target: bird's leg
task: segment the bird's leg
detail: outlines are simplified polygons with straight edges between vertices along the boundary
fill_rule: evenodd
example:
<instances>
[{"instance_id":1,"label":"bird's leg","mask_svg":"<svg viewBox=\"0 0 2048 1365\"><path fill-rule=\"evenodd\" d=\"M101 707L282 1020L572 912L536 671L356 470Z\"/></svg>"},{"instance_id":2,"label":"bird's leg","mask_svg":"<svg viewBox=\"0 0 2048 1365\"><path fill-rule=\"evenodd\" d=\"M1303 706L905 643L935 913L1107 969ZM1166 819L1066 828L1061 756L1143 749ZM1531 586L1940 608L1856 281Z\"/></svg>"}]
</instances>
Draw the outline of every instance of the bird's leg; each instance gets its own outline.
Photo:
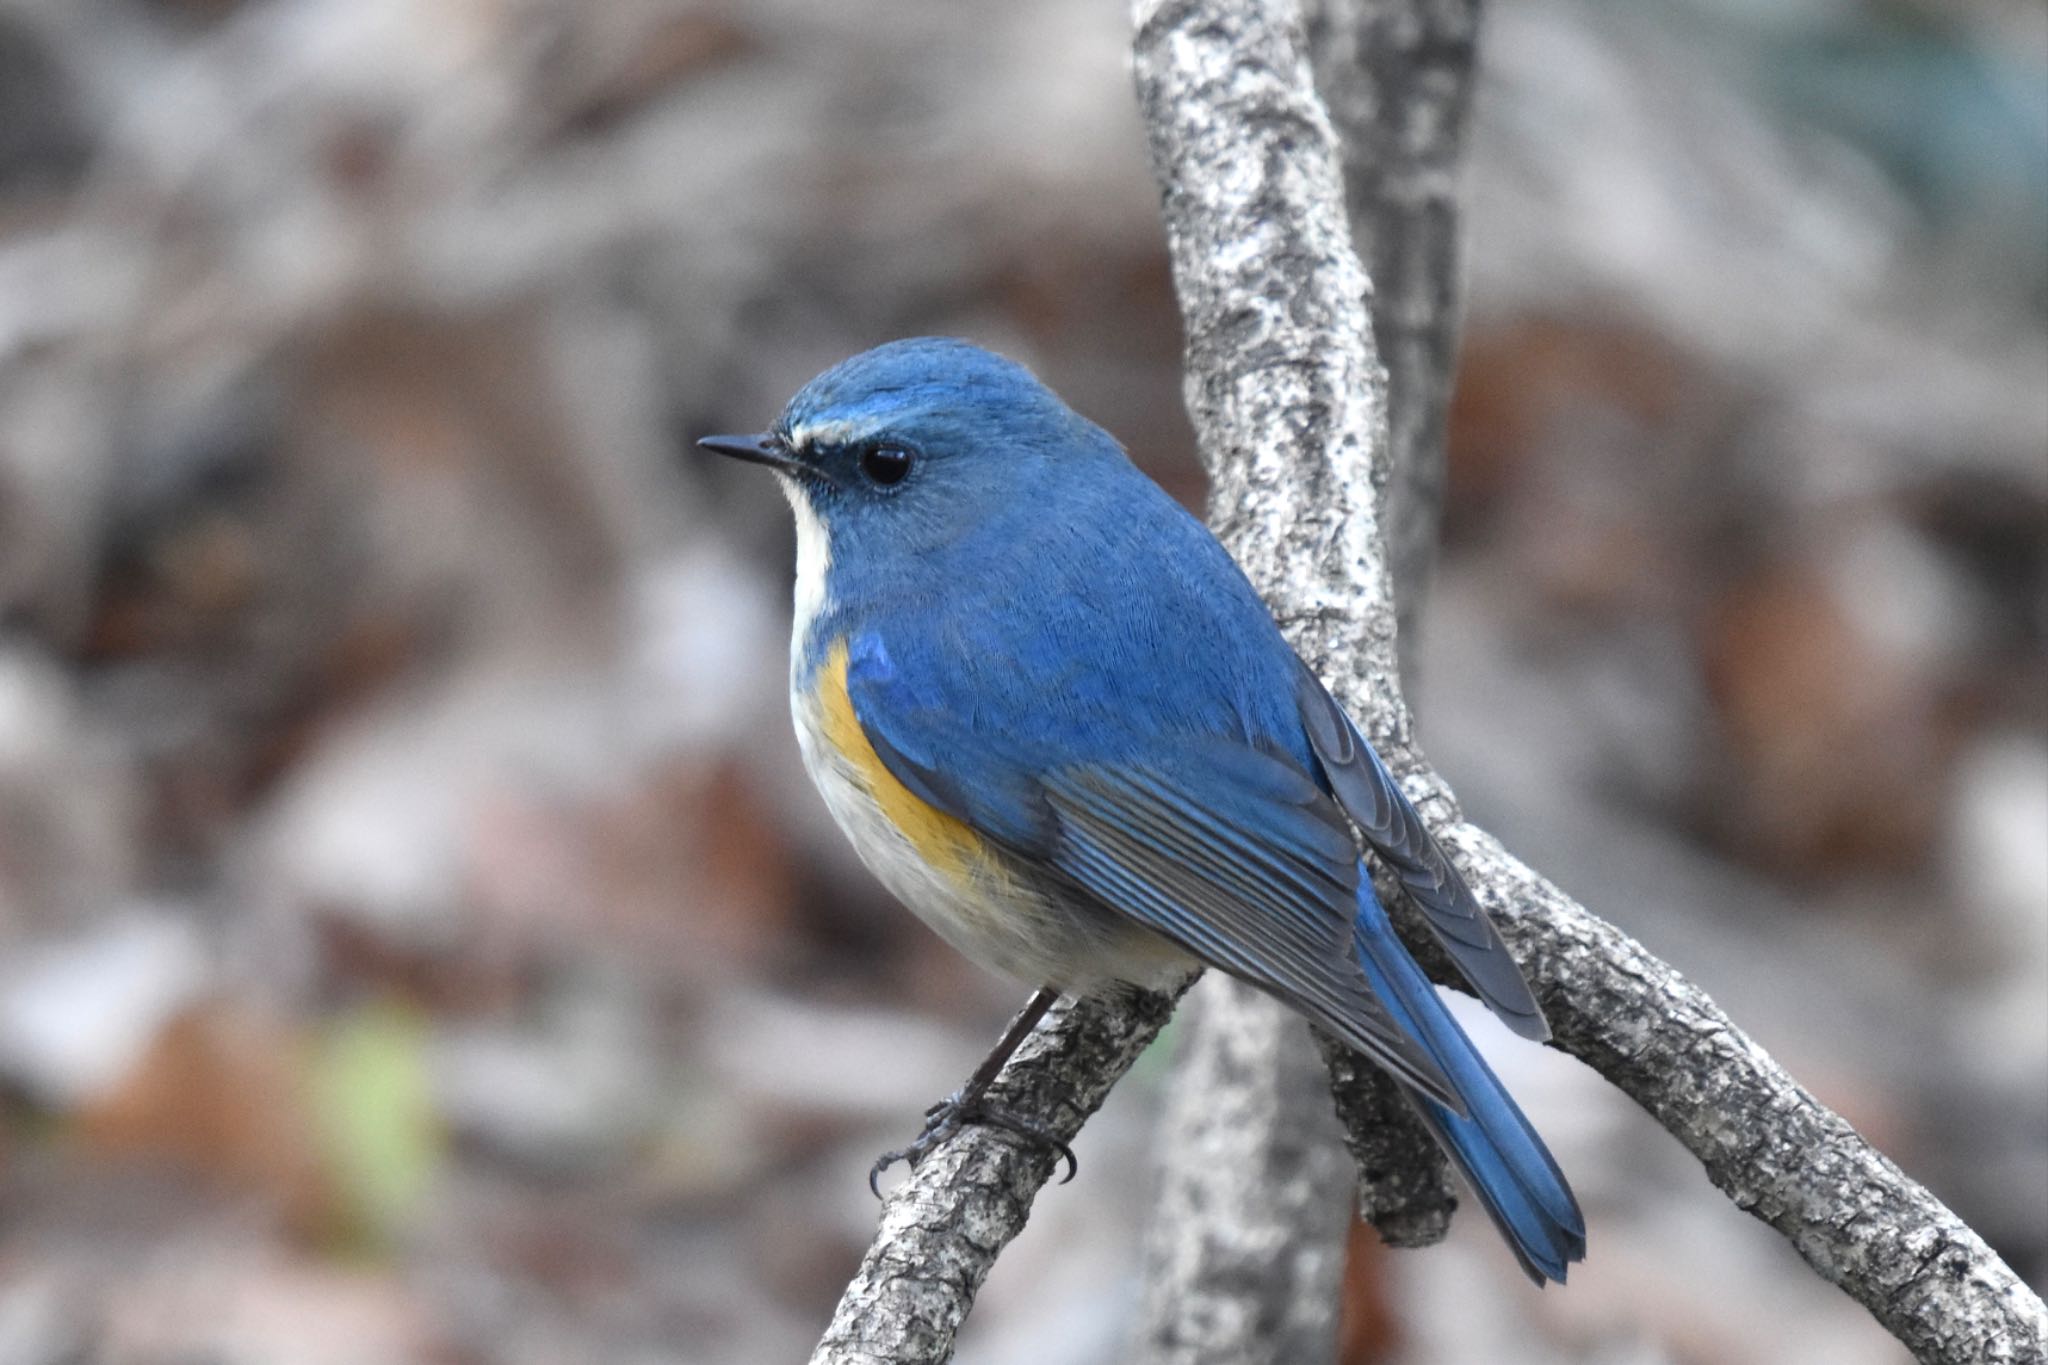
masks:
<instances>
[{"instance_id":1,"label":"bird's leg","mask_svg":"<svg viewBox=\"0 0 2048 1365\"><path fill-rule=\"evenodd\" d=\"M883 1154L872 1167L868 1177L871 1190L879 1197L878 1177L897 1161L907 1161L914 1169L935 1147L970 1122L1000 1128L1050 1145L1068 1166L1062 1184L1077 1173L1078 1163L1070 1147L1041 1122L986 1103L984 1095L1008 1060L1060 996L1056 989L1042 988L1035 992L1011 1021L1000 1039L959 1090L926 1110L923 1131L908 1147Z\"/></svg>"}]
</instances>

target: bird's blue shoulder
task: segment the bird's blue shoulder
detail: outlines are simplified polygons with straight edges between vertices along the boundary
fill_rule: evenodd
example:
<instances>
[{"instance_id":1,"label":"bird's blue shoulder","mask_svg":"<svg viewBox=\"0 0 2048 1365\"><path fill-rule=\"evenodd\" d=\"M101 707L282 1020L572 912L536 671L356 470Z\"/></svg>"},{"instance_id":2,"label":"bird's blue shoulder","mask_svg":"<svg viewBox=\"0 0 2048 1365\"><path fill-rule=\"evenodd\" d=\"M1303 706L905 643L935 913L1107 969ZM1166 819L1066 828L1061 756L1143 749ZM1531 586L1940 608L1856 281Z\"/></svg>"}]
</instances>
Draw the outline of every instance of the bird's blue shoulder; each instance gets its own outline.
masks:
<instances>
[{"instance_id":1,"label":"bird's blue shoulder","mask_svg":"<svg viewBox=\"0 0 2048 1365\"><path fill-rule=\"evenodd\" d=\"M1245 577L1211 533L1110 446L1105 453L1074 453L1035 472L1035 485L946 550L864 580L861 564L836 565L837 624L850 642L849 684L866 719L908 731L911 717L942 717L969 751L1028 769L1141 759L1161 739L1227 739L1274 752L1309 768L1312 763L1294 701L1295 658Z\"/></svg>"}]
</instances>

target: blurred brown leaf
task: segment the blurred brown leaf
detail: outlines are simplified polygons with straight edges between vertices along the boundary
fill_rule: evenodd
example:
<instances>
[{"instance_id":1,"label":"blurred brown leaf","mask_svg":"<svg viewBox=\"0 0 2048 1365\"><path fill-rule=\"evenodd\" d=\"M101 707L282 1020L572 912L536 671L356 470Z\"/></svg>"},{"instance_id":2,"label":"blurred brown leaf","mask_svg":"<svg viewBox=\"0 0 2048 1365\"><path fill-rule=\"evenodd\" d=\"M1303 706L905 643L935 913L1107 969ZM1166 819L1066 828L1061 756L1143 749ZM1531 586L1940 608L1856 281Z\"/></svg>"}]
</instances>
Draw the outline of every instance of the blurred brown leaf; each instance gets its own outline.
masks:
<instances>
[{"instance_id":1,"label":"blurred brown leaf","mask_svg":"<svg viewBox=\"0 0 2048 1365\"><path fill-rule=\"evenodd\" d=\"M1337 1365L1380 1365L1395 1358L1403 1343L1399 1313L1388 1278L1390 1252L1376 1231L1363 1220L1354 1215L1348 1233L1345 1270L1340 1289Z\"/></svg>"},{"instance_id":2,"label":"blurred brown leaf","mask_svg":"<svg viewBox=\"0 0 2048 1365\"><path fill-rule=\"evenodd\" d=\"M230 1191L258 1196L302 1236L318 1236L328 1229L337 1210L336 1194L322 1161L307 1092L300 1040L289 1024L246 1007L215 1000L191 1008L170 1023L124 1082L79 1115L79 1133L87 1148L104 1156L167 1163Z\"/></svg>"},{"instance_id":3,"label":"blurred brown leaf","mask_svg":"<svg viewBox=\"0 0 2048 1365\"><path fill-rule=\"evenodd\" d=\"M1712 830L1746 858L1785 872L1809 875L1858 867L1908 869L1922 862L1940 828L1947 767L1955 746L1930 679L1860 630L1825 577L1798 561L1763 563L1713 604L1700 622L1698 648L1720 729L1719 762L1708 778L1705 816Z\"/></svg>"}]
</instances>

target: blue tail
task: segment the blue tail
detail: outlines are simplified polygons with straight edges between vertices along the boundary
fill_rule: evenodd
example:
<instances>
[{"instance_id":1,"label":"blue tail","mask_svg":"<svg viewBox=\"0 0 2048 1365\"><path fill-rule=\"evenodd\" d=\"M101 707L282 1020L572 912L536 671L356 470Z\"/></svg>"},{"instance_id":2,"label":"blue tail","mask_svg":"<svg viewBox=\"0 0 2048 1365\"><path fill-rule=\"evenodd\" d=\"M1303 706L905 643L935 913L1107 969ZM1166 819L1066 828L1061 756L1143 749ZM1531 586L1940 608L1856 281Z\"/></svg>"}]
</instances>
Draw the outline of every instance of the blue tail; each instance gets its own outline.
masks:
<instances>
[{"instance_id":1,"label":"blue tail","mask_svg":"<svg viewBox=\"0 0 2048 1365\"><path fill-rule=\"evenodd\" d=\"M1435 1138L1456 1163L1533 1281L1565 1281L1567 1264L1584 1258L1585 1221L1555 1160L1398 939L1367 878L1361 878L1357 924L1358 956L1374 990L1402 1028L1422 1042L1450 1079L1470 1114L1464 1118L1437 1102L1415 1097L1416 1107Z\"/></svg>"}]
</instances>

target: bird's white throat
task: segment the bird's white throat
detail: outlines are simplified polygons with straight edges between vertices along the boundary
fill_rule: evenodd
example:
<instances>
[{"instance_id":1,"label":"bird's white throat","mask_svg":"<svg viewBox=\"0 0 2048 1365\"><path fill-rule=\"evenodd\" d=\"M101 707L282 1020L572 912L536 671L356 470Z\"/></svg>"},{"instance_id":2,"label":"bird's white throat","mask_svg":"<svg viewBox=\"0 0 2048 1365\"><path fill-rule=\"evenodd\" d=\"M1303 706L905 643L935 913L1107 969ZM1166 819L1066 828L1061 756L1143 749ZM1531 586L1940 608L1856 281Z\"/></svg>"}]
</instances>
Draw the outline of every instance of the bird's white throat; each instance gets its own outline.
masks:
<instances>
[{"instance_id":1,"label":"bird's white throat","mask_svg":"<svg viewBox=\"0 0 2048 1365\"><path fill-rule=\"evenodd\" d=\"M778 479L794 513L797 541L792 648L793 661L801 656L813 624L829 605L828 583L831 555L829 533L823 521L812 506L807 492L792 478L783 475Z\"/></svg>"}]
</instances>

